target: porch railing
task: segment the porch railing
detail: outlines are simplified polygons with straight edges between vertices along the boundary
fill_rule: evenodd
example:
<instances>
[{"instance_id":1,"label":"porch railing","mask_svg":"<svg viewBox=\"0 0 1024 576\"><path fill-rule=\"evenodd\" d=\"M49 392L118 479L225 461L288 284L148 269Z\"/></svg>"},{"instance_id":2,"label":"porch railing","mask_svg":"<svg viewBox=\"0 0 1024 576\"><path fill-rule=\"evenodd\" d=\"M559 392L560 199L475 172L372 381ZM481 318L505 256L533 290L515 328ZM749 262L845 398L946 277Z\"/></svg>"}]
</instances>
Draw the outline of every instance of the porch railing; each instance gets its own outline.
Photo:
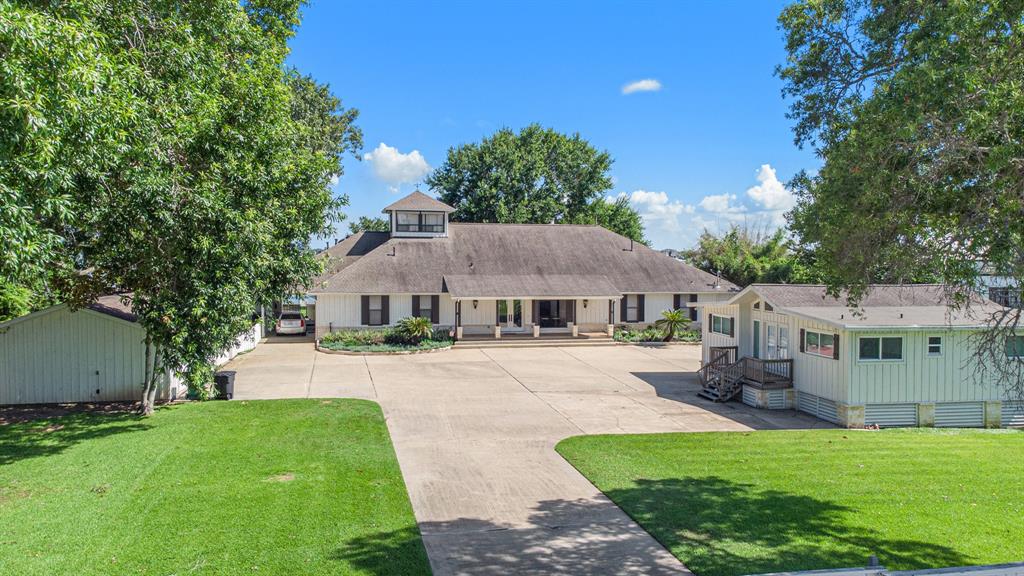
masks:
<instances>
[{"instance_id":1,"label":"porch railing","mask_svg":"<svg viewBox=\"0 0 1024 576\"><path fill-rule=\"evenodd\" d=\"M744 361L744 376L747 380L760 385L764 388L781 387L788 387L792 385L793 379L793 359L761 359L746 357Z\"/></svg>"}]
</instances>

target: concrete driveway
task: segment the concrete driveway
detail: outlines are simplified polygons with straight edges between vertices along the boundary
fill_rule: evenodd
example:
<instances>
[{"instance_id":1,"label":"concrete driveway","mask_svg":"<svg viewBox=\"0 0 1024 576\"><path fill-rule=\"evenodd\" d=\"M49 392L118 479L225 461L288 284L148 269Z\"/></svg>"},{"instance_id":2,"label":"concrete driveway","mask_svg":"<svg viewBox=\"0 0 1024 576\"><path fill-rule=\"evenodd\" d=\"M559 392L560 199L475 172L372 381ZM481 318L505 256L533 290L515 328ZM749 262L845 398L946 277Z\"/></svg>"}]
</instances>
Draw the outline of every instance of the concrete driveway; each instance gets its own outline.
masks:
<instances>
[{"instance_id":1,"label":"concrete driveway","mask_svg":"<svg viewBox=\"0 0 1024 576\"><path fill-rule=\"evenodd\" d=\"M791 412L757 411L735 403L715 404L696 398L699 347L648 348L632 346L466 349L411 356L346 356L317 353L309 342L275 339L236 359L229 368L236 371L236 399L303 397L352 397L374 399L382 405L434 574L688 574L682 565L554 451L555 444L566 437L583 434L827 427L816 419Z\"/></svg>"}]
</instances>

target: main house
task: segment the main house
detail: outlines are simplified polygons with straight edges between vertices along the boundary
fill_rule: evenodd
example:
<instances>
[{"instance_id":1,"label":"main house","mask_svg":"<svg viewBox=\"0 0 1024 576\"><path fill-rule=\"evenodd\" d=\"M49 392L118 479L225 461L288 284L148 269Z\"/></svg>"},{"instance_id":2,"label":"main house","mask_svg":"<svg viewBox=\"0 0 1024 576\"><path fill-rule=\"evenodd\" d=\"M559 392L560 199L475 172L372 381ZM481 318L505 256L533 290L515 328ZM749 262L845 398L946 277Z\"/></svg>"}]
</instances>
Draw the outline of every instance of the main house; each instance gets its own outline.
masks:
<instances>
[{"instance_id":1,"label":"main house","mask_svg":"<svg viewBox=\"0 0 1024 576\"><path fill-rule=\"evenodd\" d=\"M794 408L847 427L880 426L1024 426L1024 405L1018 399L1005 397L1005 390L993 378L980 376L972 352L972 336L986 327L987 315L1000 305L980 298L969 311L951 309L943 287L935 285L872 286L857 310L849 308L845 298L830 297L823 286L754 284L725 301L704 307L702 395L719 401L738 396L748 405L772 409ZM1006 345L1007 354L1024 354L1024 336L1015 336L1015 341Z\"/></svg>"},{"instance_id":2,"label":"main house","mask_svg":"<svg viewBox=\"0 0 1024 576\"><path fill-rule=\"evenodd\" d=\"M455 209L417 190L382 210L390 219L390 232L358 232L324 251L325 272L308 291L316 297L315 320L317 338L329 331L390 325L404 317L417 316L430 318L436 327L450 327L460 339L464 334L487 334L499 337L512 333L539 336L543 333L610 332L615 325L641 326L653 323L666 310L686 308L698 325L702 306L723 301L739 290L732 284L596 225L457 223L448 221Z\"/></svg>"}]
</instances>

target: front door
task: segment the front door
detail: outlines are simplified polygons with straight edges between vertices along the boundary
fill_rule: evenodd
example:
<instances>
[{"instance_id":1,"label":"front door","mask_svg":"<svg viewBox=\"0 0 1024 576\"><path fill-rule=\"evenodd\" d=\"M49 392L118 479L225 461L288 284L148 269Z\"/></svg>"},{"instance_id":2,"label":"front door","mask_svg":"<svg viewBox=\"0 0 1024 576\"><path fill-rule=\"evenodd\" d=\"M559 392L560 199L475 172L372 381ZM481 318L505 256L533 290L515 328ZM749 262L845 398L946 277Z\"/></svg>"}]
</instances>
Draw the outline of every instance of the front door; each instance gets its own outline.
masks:
<instances>
[{"instance_id":1,"label":"front door","mask_svg":"<svg viewBox=\"0 0 1024 576\"><path fill-rule=\"evenodd\" d=\"M516 299L511 299L507 300L497 300L498 316L498 321L503 331L516 331L521 330L523 326L522 319L522 300Z\"/></svg>"},{"instance_id":2,"label":"front door","mask_svg":"<svg viewBox=\"0 0 1024 576\"><path fill-rule=\"evenodd\" d=\"M761 324L759 320L753 320L753 358L761 358L760 350L761 336Z\"/></svg>"},{"instance_id":3,"label":"front door","mask_svg":"<svg viewBox=\"0 0 1024 576\"><path fill-rule=\"evenodd\" d=\"M539 307L538 315L539 317L539 323L542 328L563 328L567 326L567 322L565 301L557 300L541 300L534 303Z\"/></svg>"}]
</instances>

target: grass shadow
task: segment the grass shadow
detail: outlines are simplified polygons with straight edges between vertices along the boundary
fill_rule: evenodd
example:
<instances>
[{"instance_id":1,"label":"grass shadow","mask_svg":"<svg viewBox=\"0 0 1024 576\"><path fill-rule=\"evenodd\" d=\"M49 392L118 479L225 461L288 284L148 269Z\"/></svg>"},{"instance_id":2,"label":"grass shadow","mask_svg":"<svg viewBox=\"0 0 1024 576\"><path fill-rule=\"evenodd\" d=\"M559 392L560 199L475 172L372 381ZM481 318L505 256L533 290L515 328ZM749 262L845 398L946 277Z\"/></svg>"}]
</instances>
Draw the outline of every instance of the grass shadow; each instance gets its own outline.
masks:
<instances>
[{"instance_id":1,"label":"grass shadow","mask_svg":"<svg viewBox=\"0 0 1024 576\"><path fill-rule=\"evenodd\" d=\"M968 564L970 559L954 549L937 543L902 539L886 539L848 522L853 509L825 500L773 490L764 490L749 484L739 483L717 477L650 480L640 479L631 488L611 490L606 494L666 546L681 556L691 570L702 576L723 576L739 574L863 566L870 555L875 554L884 566L943 567Z\"/></svg>"},{"instance_id":2,"label":"grass shadow","mask_svg":"<svg viewBox=\"0 0 1024 576\"><path fill-rule=\"evenodd\" d=\"M61 416L23 421L0 425L0 466L8 465L25 459L48 456L58 454L82 442L124 433L143 431L151 427L144 417L132 412L119 412L109 413L81 411Z\"/></svg>"}]
</instances>

